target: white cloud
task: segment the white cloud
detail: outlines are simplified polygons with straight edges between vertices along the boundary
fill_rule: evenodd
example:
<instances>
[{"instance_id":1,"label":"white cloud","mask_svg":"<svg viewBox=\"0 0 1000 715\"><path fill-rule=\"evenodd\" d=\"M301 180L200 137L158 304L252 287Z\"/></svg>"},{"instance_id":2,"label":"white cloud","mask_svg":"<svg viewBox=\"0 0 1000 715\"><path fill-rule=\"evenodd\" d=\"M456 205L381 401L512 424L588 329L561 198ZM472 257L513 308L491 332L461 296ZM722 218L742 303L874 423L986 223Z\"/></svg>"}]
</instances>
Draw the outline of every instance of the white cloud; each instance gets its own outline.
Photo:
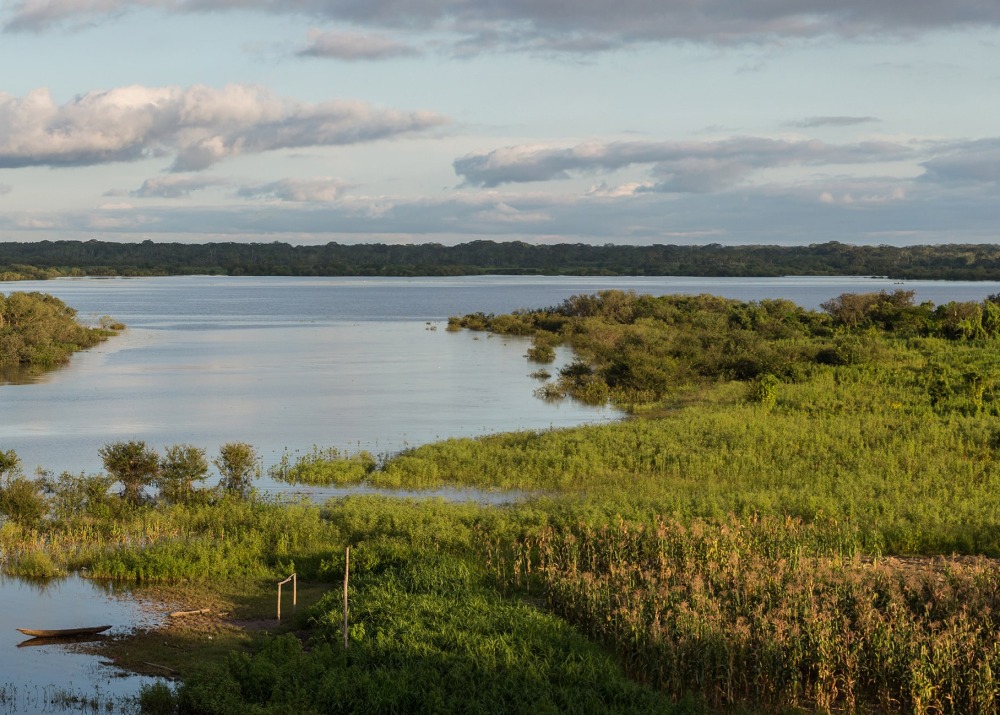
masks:
<instances>
[{"instance_id":1,"label":"white cloud","mask_svg":"<svg viewBox=\"0 0 1000 715\"><path fill-rule=\"evenodd\" d=\"M551 216L547 213L542 211L528 211L522 210L503 202L499 202L490 208L480 211L475 214L476 219L490 223L506 225L507 224L523 224L530 223L534 224L547 222L551 220Z\"/></svg>"},{"instance_id":2,"label":"white cloud","mask_svg":"<svg viewBox=\"0 0 1000 715\"><path fill-rule=\"evenodd\" d=\"M831 144L815 140L784 140L754 137L736 137L715 141L655 142L590 142L571 147L555 147L531 145L505 147L482 154L468 155L452 162L456 172L468 185L492 187L507 183L548 181L568 178L575 174L613 171L633 165L649 165L656 181L645 190L684 193L710 192L736 184L756 172L765 169L790 166L815 166L877 162L906 158L913 155L912 148L893 142L861 142L850 144Z\"/></svg>"},{"instance_id":3,"label":"white cloud","mask_svg":"<svg viewBox=\"0 0 1000 715\"><path fill-rule=\"evenodd\" d=\"M351 185L341 180L329 177L311 179L285 179L275 182L255 184L246 184L238 189L237 195L244 198L268 198L290 202L317 202L321 203L337 201Z\"/></svg>"},{"instance_id":4,"label":"white cloud","mask_svg":"<svg viewBox=\"0 0 1000 715\"><path fill-rule=\"evenodd\" d=\"M131 196L141 198L175 198L186 197L192 193L207 188L227 184L228 180L219 178L185 175L170 175L168 176L151 178L144 181L140 188L130 192Z\"/></svg>"},{"instance_id":5,"label":"white cloud","mask_svg":"<svg viewBox=\"0 0 1000 715\"><path fill-rule=\"evenodd\" d=\"M313 29L308 34L309 44L297 53L301 56L329 58L347 61L376 60L415 55L420 53L415 48L382 35L351 33L332 31L321 31Z\"/></svg>"},{"instance_id":6,"label":"white cloud","mask_svg":"<svg viewBox=\"0 0 1000 715\"><path fill-rule=\"evenodd\" d=\"M0 195L10 194L14 188L9 185L0 183Z\"/></svg>"},{"instance_id":7,"label":"white cloud","mask_svg":"<svg viewBox=\"0 0 1000 715\"><path fill-rule=\"evenodd\" d=\"M59 107L47 89L37 89L20 98L0 92L0 168L89 165L133 160L165 154L174 156L173 171L199 171L228 158L282 149L362 143L426 130L445 124L446 118L433 113L381 109L360 101L336 100L311 104L280 98L259 86L233 84L217 89L201 85L188 88L131 86L83 94Z\"/></svg>"}]
</instances>

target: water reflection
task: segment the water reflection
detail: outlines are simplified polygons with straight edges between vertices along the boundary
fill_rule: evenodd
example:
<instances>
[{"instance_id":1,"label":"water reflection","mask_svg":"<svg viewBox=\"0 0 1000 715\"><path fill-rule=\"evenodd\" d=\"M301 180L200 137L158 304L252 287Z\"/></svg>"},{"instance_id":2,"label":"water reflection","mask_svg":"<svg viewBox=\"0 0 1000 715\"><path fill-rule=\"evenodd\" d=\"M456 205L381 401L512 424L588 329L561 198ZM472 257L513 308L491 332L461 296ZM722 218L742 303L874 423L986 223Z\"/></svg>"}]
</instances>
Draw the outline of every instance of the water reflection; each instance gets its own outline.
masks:
<instances>
[{"instance_id":1,"label":"water reflection","mask_svg":"<svg viewBox=\"0 0 1000 715\"><path fill-rule=\"evenodd\" d=\"M29 368L17 365L17 366L6 365L8 366L0 366L0 385L22 385L35 383L45 381L50 373L59 367L49 370L45 370L37 368Z\"/></svg>"},{"instance_id":2,"label":"water reflection","mask_svg":"<svg viewBox=\"0 0 1000 715\"><path fill-rule=\"evenodd\" d=\"M154 627L160 618L144 610L124 586L71 576L63 579L34 580L0 577L0 712L56 712L90 708L97 701L103 711L126 711L133 707L132 699L142 684L156 682L154 678L127 674L101 662L100 658L75 651L82 641L61 639L27 639L16 628L71 628L111 623L111 635L130 632L135 628Z\"/></svg>"}]
</instances>

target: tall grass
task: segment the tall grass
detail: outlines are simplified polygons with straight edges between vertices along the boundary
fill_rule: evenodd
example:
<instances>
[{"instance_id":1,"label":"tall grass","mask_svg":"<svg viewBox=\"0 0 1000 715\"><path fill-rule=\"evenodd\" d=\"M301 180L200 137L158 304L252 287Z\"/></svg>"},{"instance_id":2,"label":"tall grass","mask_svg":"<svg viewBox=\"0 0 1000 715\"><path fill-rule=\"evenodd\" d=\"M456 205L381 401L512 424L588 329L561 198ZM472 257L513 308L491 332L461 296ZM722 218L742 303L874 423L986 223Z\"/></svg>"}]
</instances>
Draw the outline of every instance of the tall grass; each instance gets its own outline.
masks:
<instances>
[{"instance_id":1,"label":"tall grass","mask_svg":"<svg viewBox=\"0 0 1000 715\"><path fill-rule=\"evenodd\" d=\"M586 525L543 529L511 551L492 550L491 561L508 584L535 582L553 610L614 650L631 675L676 697L694 694L716 707L751 706L770 712L797 706L827 712L994 713L998 711L1000 651L996 641L996 624L1000 611L1000 566L984 559L910 562L862 560L837 525L807 525L800 521L769 519L689 523L655 519L644 522L623 521L597 528Z\"/></svg>"}]
</instances>

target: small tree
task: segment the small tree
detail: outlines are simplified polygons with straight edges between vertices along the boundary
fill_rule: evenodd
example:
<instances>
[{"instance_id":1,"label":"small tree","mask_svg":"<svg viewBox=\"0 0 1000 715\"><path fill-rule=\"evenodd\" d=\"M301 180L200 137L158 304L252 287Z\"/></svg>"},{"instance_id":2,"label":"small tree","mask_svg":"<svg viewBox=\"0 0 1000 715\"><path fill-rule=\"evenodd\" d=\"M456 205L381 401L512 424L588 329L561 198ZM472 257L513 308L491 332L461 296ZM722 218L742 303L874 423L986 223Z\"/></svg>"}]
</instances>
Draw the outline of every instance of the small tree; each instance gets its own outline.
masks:
<instances>
[{"instance_id":1,"label":"small tree","mask_svg":"<svg viewBox=\"0 0 1000 715\"><path fill-rule=\"evenodd\" d=\"M209 468L204 449L184 444L177 444L166 448L164 456L160 461L160 468L156 483L162 497L172 503L189 501L195 490L195 483L205 481Z\"/></svg>"},{"instance_id":2,"label":"small tree","mask_svg":"<svg viewBox=\"0 0 1000 715\"><path fill-rule=\"evenodd\" d=\"M122 497L129 503L138 504L142 502L144 488L153 484L159 472L160 461L156 452L143 441L121 441L107 444L98 451L102 458L105 470L123 485Z\"/></svg>"},{"instance_id":3,"label":"small tree","mask_svg":"<svg viewBox=\"0 0 1000 715\"><path fill-rule=\"evenodd\" d=\"M219 456L212 461L222 476L220 483L221 488L228 492L238 494L245 498L250 494L252 480L260 476L261 470L257 453L251 445L243 442L230 442L221 446Z\"/></svg>"},{"instance_id":4,"label":"small tree","mask_svg":"<svg viewBox=\"0 0 1000 715\"><path fill-rule=\"evenodd\" d=\"M0 452L0 513L21 526L34 527L48 511L48 505L42 491L42 486L39 482L24 477L21 471L19 456L12 450Z\"/></svg>"}]
</instances>

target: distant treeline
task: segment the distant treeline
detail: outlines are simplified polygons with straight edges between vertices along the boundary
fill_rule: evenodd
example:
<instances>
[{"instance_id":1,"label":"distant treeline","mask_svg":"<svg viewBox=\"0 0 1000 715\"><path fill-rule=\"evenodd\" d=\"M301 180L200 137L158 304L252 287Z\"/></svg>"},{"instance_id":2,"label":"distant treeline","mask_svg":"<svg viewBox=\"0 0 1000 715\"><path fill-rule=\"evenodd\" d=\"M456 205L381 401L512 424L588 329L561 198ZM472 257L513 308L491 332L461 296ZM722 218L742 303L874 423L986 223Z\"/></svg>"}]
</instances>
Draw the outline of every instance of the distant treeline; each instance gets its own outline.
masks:
<instances>
[{"instance_id":1,"label":"distant treeline","mask_svg":"<svg viewBox=\"0 0 1000 715\"><path fill-rule=\"evenodd\" d=\"M527 275L675 275L698 276L869 275L905 279L1000 280L1000 245L884 246L855 246L835 242L806 246L741 246L611 245L597 246L581 244L534 245L521 242L478 241L452 246L438 244L400 245L377 244L296 246L285 243L222 243L190 244L153 242L121 243L90 241L0 242L0 280L41 279L62 276L134 276L194 274L320 276L438 276L496 274Z\"/></svg>"}]
</instances>

